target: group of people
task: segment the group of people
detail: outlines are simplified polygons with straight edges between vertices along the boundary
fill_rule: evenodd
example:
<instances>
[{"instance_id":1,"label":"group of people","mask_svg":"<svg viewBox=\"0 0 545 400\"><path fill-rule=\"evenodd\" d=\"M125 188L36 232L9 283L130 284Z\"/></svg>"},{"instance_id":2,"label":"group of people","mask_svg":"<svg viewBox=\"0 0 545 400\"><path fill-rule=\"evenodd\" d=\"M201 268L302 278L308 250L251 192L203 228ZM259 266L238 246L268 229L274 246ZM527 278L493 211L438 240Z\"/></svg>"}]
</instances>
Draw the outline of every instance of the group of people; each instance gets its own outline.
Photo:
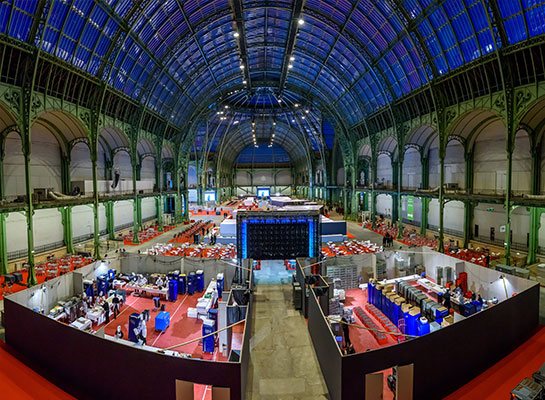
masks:
<instances>
[{"instance_id":1,"label":"group of people","mask_svg":"<svg viewBox=\"0 0 545 400\"><path fill-rule=\"evenodd\" d=\"M443 305L449 312L452 307L452 303L451 299L456 298L462 307L466 302L463 290L461 285L458 285L453 291L450 287L443 295ZM480 294L472 293L470 299L472 301L478 301L482 305L484 301Z\"/></svg>"},{"instance_id":2,"label":"group of people","mask_svg":"<svg viewBox=\"0 0 545 400\"><path fill-rule=\"evenodd\" d=\"M392 235L391 235L387 232L385 236L383 238L383 247L389 247L393 246L393 241L394 239Z\"/></svg>"}]
</instances>

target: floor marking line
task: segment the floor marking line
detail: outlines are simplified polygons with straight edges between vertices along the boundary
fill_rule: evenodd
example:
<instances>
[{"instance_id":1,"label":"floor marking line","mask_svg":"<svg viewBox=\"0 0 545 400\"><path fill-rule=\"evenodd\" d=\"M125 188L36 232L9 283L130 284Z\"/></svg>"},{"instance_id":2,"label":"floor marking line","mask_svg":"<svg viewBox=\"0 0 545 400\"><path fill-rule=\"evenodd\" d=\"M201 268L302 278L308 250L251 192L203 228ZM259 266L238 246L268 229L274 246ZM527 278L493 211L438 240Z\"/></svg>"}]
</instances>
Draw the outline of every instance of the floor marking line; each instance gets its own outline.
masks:
<instances>
[{"instance_id":1,"label":"floor marking line","mask_svg":"<svg viewBox=\"0 0 545 400\"><path fill-rule=\"evenodd\" d=\"M172 315L172 319L179 309L183 304L187 298L188 296L188 294L186 294L185 298L184 298L175 311ZM156 345L155 344L160 337L164 331L161 331L160 333L154 341L152 345L152 347Z\"/></svg>"}]
</instances>

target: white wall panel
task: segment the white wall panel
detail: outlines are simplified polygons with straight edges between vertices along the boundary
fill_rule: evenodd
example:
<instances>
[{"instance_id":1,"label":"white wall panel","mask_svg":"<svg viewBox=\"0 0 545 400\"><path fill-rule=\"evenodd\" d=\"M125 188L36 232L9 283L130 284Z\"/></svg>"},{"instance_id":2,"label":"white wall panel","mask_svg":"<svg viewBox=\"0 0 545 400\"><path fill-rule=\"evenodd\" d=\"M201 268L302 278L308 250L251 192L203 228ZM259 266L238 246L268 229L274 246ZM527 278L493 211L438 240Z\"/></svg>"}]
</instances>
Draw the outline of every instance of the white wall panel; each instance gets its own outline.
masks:
<instances>
[{"instance_id":1,"label":"white wall panel","mask_svg":"<svg viewBox=\"0 0 545 400\"><path fill-rule=\"evenodd\" d=\"M129 201L119 201L114 203L114 225L116 228L123 225L130 224L134 223L134 212L133 203Z\"/></svg>"},{"instance_id":2,"label":"white wall panel","mask_svg":"<svg viewBox=\"0 0 545 400\"><path fill-rule=\"evenodd\" d=\"M237 170L236 175L236 185L239 186L248 186L251 184L251 180L249 172L242 170Z\"/></svg>"},{"instance_id":3,"label":"white wall panel","mask_svg":"<svg viewBox=\"0 0 545 400\"><path fill-rule=\"evenodd\" d=\"M5 196L11 196L21 195L25 194L25 179L24 160L21 145L21 139L17 133L11 133L6 137L5 148L5 157L3 162L5 189ZM26 240L25 242L25 248L26 246Z\"/></svg>"},{"instance_id":4,"label":"white wall panel","mask_svg":"<svg viewBox=\"0 0 545 400\"><path fill-rule=\"evenodd\" d=\"M35 210L33 221L34 225L34 246L37 247L63 241L63 229L61 213L56 209L45 209L41 210Z\"/></svg>"},{"instance_id":5,"label":"white wall panel","mask_svg":"<svg viewBox=\"0 0 545 400\"><path fill-rule=\"evenodd\" d=\"M530 143L528 135L523 131L519 131L515 138L515 146L512 158L512 190L516 193L530 193L531 189L531 167L532 159L531 161Z\"/></svg>"},{"instance_id":6,"label":"white wall panel","mask_svg":"<svg viewBox=\"0 0 545 400\"><path fill-rule=\"evenodd\" d=\"M393 182L392 165L391 159L388 155L384 154L380 154L377 159L377 179L379 183L383 182L388 186L392 186Z\"/></svg>"},{"instance_id":7,"label":"white wall panel","mask_svg":"<svg viewBox=\"0 0 545 400\"><path fill-rule=\"evenodd\" d=\"M457 183L461 189L465 188L465 154L463 145L456 140L451 140L447 145L445 157L445 183ZM437 179L436 184L431 187L435 187L439 184L439 179Z\"/></svg>"},{"instance_id":8,"label":"white wall panel","mask_svg":"<svg viewBox=\"0 0 545 400\"><path fill-rule=\"evenodd\" d=\"M432 188L439 186L440 182L440 164L438 148L434 147L429 150L429 187Z\"/></svg>"},{"instance_id":9,"label":"white wall panel","mask_svg":"<svg viewBox=\"0 0 545 400\"><path fill-rule=\"evenodd\" d=\"M73 148L71 152L70 159L70 175L71 181L84 180L88 180L92 179L92 164L90 156L90 151L88 145L80 142L76 144Z\"/></svg>"},{"instance_id":10,"label":"white wall panel","mask_svg":"<svg viewBox=\"0 0 545 400\"><path fill-rule=\"evenodd\" d=\"M380 214L386 216L390 216L392 211L392 197L389 195L381 194L376 197L376 210L377 214Z\"/></svg>"},{"instance_id":11,"label":"white wall panel","mask_svg":"<svg viewBox=\"0 0 545 400\"><path fill-rule=\"evenodd\" d=\"M72 209L73 237L77 237L94 233L94 222L93 209L85 204L80 206L76 206Z\"/></svg>"},{"instance_id":12,"label":"white wall panel","mask_svg":"<svg viewBox=\"0 0 545 400\"><path fill-rule=\"evenodd\" d=\"M504 193L505 189L507 162L506 164L505 129L502 122L498 121L488 125L478 136L474 148L474 192L479 193Z\"/></svg>"},{"instance_id":13,"label":"white wall panel","mask_svg":"<svg viewBox=\"0 0 545 400\"><path fill-rule=\"evenodd\" d=\"M42 129L37 129L33 128L31 134L32 142L31 165L31 182L33 188L52 188L60 192L61 184L61 152L57 140L51 133L44 131L42 127L38 125Z\"/></svg>"},{"instance_id":14,"label":"white wall panel","mask_svg":"<svg viewBox=\"0 0 545 400\"><path fill-rule=\"evenodd\" d=\"M420 187L422 174L422 170L420 158L420 153L416 150L411 148L406 151L404 158L402 170L402 183L403 187L408 188L416 188Z\"/></svg>"},{"instance_id":15,"label":"white wall panel","mask_svg":"<svg viewBox=\"0 0 545 400\"><path fill-rule=\"evenodd\" d=\"M155 199L153 198L143 198L142 201L142 217L143 219L155 217L156 216L156 212Z\"/></svg>"},{"instance_id":16,"label":"white wall panel","mask_svg":"<svg viewBox=\"0 0 545 400\"><path fill-rule=\"evenodd\" d=\"M141 180L151 180L155 183L156 179L155 174L155 159L152 157L147 156L149 157L145 157L142 161L141 170Z\"/></svg>"},{"instance_id":17,"label":"white wall panel","mask_svg":"<svg viewBox=\"0 0 545 400\"><path fill-rule=\"evenodd\" d=\"M253 176L253 182L254 186L270 186L274 184L273 171L271 170L255 170Z\"/></svg>"},{"instance_id":18,"label":"white wall panel","mask_svg":"<svg viewBox=\"0 0 545 400\"><path fill-rule=\"evenodd\" d=\"M6 219L6 229L7 251L9 252L27 249L27 232L26 217L19 213L10 213Z\"/></svg>"},{"instance_id":19,"label":"white wall panel","mask_svg":"<svg viewBox=\"0 0 545 400\"><path fill-rule=\"evenodd\" d=\"M293 184L292 183L292 176L290 171L286 170L282 170L277 172L276 179L276 184L280 186L289 185Z\"/></svg>"},{"instance_id":20,"label":"white wall panel","mask_svg":"<svg viewBox=\"0 0 545 400\"><path fill-rule=\"evenodd\" d=\"M115 171L118 170L120 174L120 178L126 180L132 180L132 166L129 154L125 151L120 151L115 154L114 159L113 168L113 172L115 175Z\"/></svg>"}]
</instances>

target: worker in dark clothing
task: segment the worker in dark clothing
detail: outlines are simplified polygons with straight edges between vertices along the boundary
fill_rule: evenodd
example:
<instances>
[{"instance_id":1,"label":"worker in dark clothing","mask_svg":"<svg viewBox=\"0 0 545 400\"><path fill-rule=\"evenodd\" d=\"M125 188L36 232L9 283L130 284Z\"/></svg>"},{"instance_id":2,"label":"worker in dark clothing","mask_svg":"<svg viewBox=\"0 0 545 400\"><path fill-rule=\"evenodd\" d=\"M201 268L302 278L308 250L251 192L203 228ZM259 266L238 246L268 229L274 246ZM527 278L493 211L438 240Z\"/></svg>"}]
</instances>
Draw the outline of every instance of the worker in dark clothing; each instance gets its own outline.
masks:
<instances>
[{"instance_id":1,"label":"worker in dark clothing","mask_svg":"<svg viewBox=\"0 0 545 400\"><path fill-rule=\"evenodd\" d=\"M105 323L108 324L109 324L110 320L109 315L110 311L110 307L108 302L106 301L104 301L102 305L103 310L104 308L105 318Z\"/></svg>"},{"instance_id":2,"label":"worker in dark clothing","mask_svg":"<svg viewBox=\"0 0 545 400\"><path fill-rule=\"evenodd\" d=\"M444 300L444 302L443 304L446 309L447 307L447 310L450 314L451 302L451 296L449 291L446 291L443 296Z\"/></svg>"},{"instance_id":3,"label":"worker in dark clothing","mask_svg":"<svg viewBox=\"0 0 545 400\"><path fill-rule=\"evenodd\" d=\"M345 347L349 347L352 345L350 339L349 332L349 328L348 321L343 317L341 320L342 324L344 339L345 343Z\"/></svg>"},{"instance_id":4,"label":"worker in dark clothing","mask_svg":"<svg viewBox=\"0 0 545 400\"><path fill-rule=\"evenodd\" d=\"M117 294L115 294L113 299L112 300L114 312L114 319L116 319L119 313L120 303L120 299L119 299Z\"/></svg>"}]
</instances>

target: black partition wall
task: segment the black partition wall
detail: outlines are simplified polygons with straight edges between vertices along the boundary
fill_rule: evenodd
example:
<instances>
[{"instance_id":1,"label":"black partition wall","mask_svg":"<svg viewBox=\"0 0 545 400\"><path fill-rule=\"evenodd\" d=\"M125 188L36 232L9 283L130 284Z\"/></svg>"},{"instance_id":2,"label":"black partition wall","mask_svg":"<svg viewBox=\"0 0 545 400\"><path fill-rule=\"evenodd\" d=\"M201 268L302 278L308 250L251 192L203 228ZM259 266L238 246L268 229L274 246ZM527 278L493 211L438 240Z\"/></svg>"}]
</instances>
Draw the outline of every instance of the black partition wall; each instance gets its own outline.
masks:
<instances>
[{"instance_id":1,"label":"black partition wall","mask_svg":"<svg viewBox=\"0 0 545 400\"><path fill-rule=\"evenodd\" d=\"M539 284L529 288L487 310L480 312L452 325L430 334L392 346L346 356L342 356L314 293L310 290L308 326L318 359L332 399L365 399L365 375L399 365L414 364L414 399L441 399L453 392L484 371L512 351L529 337L535 330L538 324L539 302Z\"/></svg>"},{"instance_id":2,"label":"black partition wall","mask_svg":"<svg viewBox=\"0 0 545 400\"><path fill-rule=\"evenodd\" d=\"M236 362L220 362L169 356L125 345L87 333L58 322L26 307L7 297L4 301L4 319L6 343L28 360L33 368L79 399L176 399L176 379L201 384L229 388L232 400L244 399L249 357L249 342L251 330L251 314L253 307L253 295L250 295L246 322L244 330L242 351L240 361ZM253 274L250 270L248 278L249 286L253 288Z\"/></svg>"}]
</instances>

